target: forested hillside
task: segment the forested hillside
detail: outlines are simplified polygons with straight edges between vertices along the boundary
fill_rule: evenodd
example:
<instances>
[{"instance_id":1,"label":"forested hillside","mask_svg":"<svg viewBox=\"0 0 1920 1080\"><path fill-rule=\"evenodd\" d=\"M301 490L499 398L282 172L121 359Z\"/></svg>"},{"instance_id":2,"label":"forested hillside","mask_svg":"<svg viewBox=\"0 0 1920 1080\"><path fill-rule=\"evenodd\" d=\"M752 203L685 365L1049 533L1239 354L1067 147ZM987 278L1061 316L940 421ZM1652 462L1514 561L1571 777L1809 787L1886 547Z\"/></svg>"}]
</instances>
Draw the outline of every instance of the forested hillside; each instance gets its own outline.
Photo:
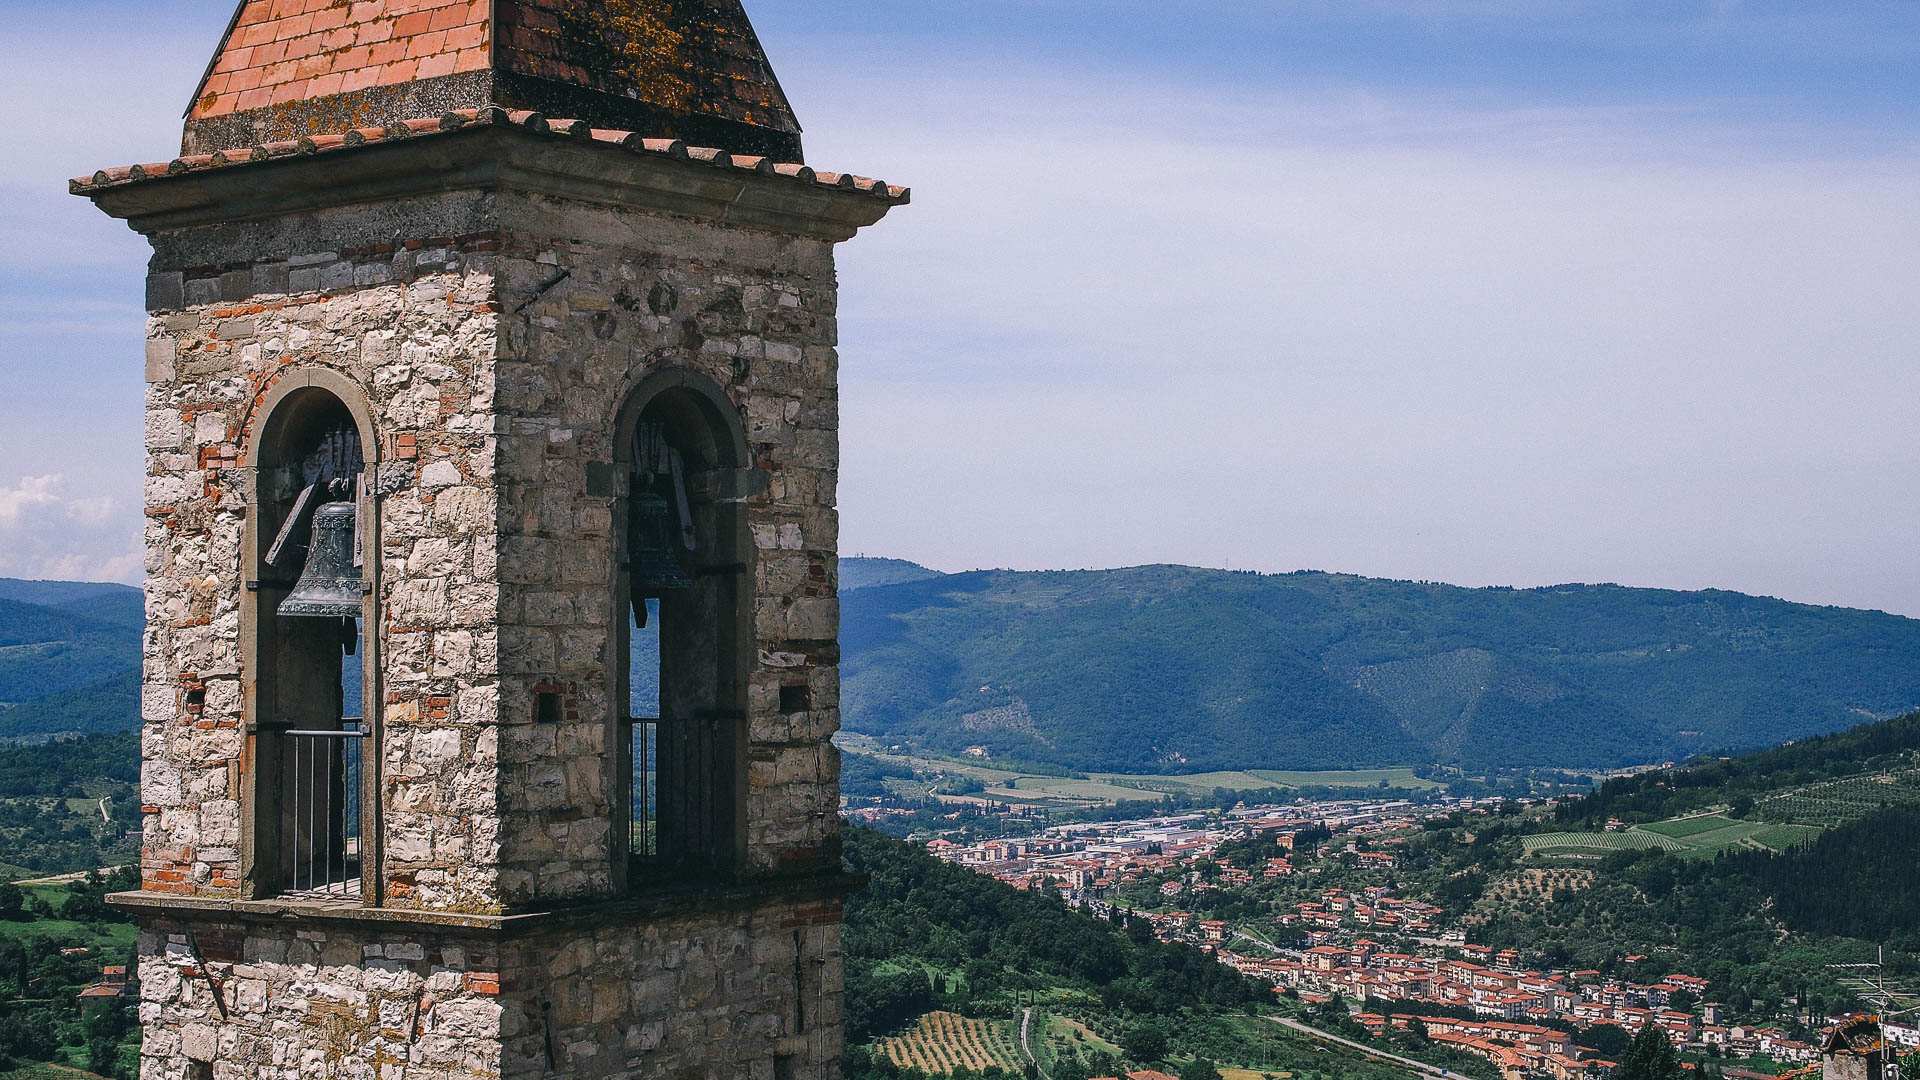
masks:
<instances>
[{"instance_id":1,"label":"forested hillside","mask_svg":"<svg viewBox=\"0 0 1920 1080\"><path fill-rule=\"evenodd\" d=\"M1710 978L1712 998L1767 1014L1800 1003L1825 1016L1857 1005L1855 971L1833 965L1868 962L1882 945L1891 971L1904 980L1920 971L1920 895L1915 876L1920 850L1920 713L1723 761L1708 761L1611 780L1590 796L1564 801L1546 816L1506 814L1493 824L1467 823L1477 848L1472 865L1446 883L1451 907L1477 922L1476 940L1551 957L1561 965L1612 968L1623 955L1638 954ZM1797 841L1771 851L1750 839L1708 850L1679 842L1669 848L1615 845L1640 833L1694 840L1754 822L1799 830ZM1514 889L1514 884L1557 869L1573 887ZM1602 832L1607 823L1634 825L1630 832ZM1541 832L1572 826L1584 832Z\"/></svg>"},{"instance_id":2,"label":"forested hillside","mask_svg":"<svg viewBox=\"0 0 1920 1080\"><path fill-rule=\"evenodd\" d=\"M1392 1080L1405 1072L1344 1048L1313 1042L1262 1017L1297 1013L1299 1006L1262 983L1247 979L1190 945L1159 943L1144 919L1107 922L1068 908L1055 894L1022 891L983 874L936 860L917 846L864 828L848 827L844 857L849 871L872 876L868 888L848 899L843 935L846 973L847 1080L915 1080L921 1073L874 1050L869 1041L894 1031L970 1030L960 1052L979 1053L981 1032L1001 1024L997 1043L1007 1076L1025 1071L1023 1045L1035 1055L1039 1073L1055 1080L1079 1080L1150 1067L1219 1080L1213 1065L1266 1066L1268 1074L1315 1080ZM1484 1063L1422 1046L1419 1050L1467 1077L1493 1076ZM1335 1019L1348 1024L1344 1005Z\"/></svg>"},{"instance_id":3,"label":"forested hillside","mask_svg":"<svg viewBox=\"0 0 1920 1080\"><path fill-rule=\"evenodd\" d=\"M1875 774L1874 793L1889 802L1903 790L1897 775L1920 766L1920 712L1725 760L1706 760L1680 767L1609 779L1587 797L1561 803L1555 814L1564 823L1592 825L1614 818L1631 823L1662 820L1711 806L1741 804L1766 813L1768 802L1813 785L1865 774Z\"/></svg>"},{"instance_id":4,"label":"forested hillside","mask_svg":"<svg viewBox=\"0 0 1920 1080\"><path fill-rule=\"evenodd\" d=\"M1151 772L1359 767L1440 763L1479 769L1534 766L1598 768L1770 745L1904 712L1920 701L1920 622L1881 613L1811 607L1723 592L1680 593L1589 585L1530 590L1476 589L1313 573L1273 576L1161 566L1098 572L940 574L901 560L843 560L843 720L846 728L937 753L982 748L994 758L1067 769ZM123 586L0 581L0 740L136 728L140 592Z\"/></svg>"},{"instance_id":5,"label":"forested hillside","mask_svg":"<svg viewBox=\"0 0 1920 1080\"><path fill-rule=\"evenodd\" d=\"M1082 770L1195 771L1230 768L1336 768L1438 761L1477 768L1518 766L1607 767L1769 745L1905 712L1920 701L1920 622L1882 613L1807 606L1725 592L1691 593L1581 585L1529 590L1477 589L1316 573L1274 576L1161 566L1097 572L975 572L867 585L844 593L844 719L848 729L948 754L981 747L994 756ZM867 572L859 560L846 560L842 572L855 580Z\"/></svg>"},{"instance_id":6,"label":"forested hillside","mask_svg":"<svg viewBox=\"0 0 1920 1080\"><path fill-rule=\"evenodd\" d=\"M131 731L138 726L137 688L143 608L140 590L121 585L0 580L0 740L65 732Z\"/></svg>"},{"instance_id":7,"label":"forested hillside","mask_svg":"<svg viewBox=\"0 0 1920 1080\"><path fill-rule=\"evenodd\" d=\"M936 1006L963 1010L998 1001L1005 1004L1037 986L1067 986L1086 992L1117 1013L1168 1014L1188 1005L1246 1009L1271 1001L1272 992L1191 947L1157 942L1143 921L1135 933L1069 910L1058 898L1017 890L982 874L935 860L919 847L865 828L847 827L845 857L848 870L873 878L868 888L849 899L844 944L847 960L849 1038L856 1041L886 1030Z\"/></svg>"},{"instance_id":8,"label":"forested hillside","mask_svg":"<svg viewBox=\"0 0 1920 1080\"><path fill-rule=\"evenodd\" d=\"M0 880L86 870L136 861L140 823L138 735L120 734L0 749Z\"/></svg>"}]
</instances>

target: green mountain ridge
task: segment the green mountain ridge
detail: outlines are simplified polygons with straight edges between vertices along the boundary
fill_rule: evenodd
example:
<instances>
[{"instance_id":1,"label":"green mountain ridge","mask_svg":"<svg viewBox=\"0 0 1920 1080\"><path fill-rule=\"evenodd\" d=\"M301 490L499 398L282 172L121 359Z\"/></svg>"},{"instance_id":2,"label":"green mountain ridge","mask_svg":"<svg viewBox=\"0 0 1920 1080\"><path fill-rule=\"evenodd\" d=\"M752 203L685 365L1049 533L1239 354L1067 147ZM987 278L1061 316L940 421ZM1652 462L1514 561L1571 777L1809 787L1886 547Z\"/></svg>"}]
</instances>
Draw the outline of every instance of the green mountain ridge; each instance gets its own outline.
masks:
<instances>
[{"instance_id":1,"label":"green mountain ridge","mask_svg":"<svg viewBox=\"0 0 1920 1080\"><path fill-rule=\"evenodd\" d=\"M920 581L943 576L939 572L906 560L861 556L842 559L840 565L839 586L842 593L862 588Z\"/></svg>"},{"instance_id":2,"label":"green mountain ridge","mask_svg":"<svg viewBox=\"0 0 1920 1080\"><path fill-rule=\"evenodd\" d=\"M138 671L144 616L142 592L122 585L56 582L34 582L0 579L0 703L10 707L0 711L0 738L10 735L8 724L23 708L51 697L79 691L127 671ZM137 707L116 730L129 730L138 724Z\"/></svg>"},{"instance_id":3,"label":"green mountain ridge","mask_svg":"<svg viewBox=\"0 0 1920 1080\"><path fill-rule=\"evenodd\" d=\"M1539 766L1596 769L1771 745L1906 712L1920 701L1920 621L1874 612L1809 606L1721 591L1677 592L1606 585L1477 589L1312 572L1273 576L1162 565L1103 571L938 573L907 561L850 558L842 561L844 727L935 754L982 748L991 757L1065 769L1155 773L1257 768L1304 769L1443 763L1475 768ZM137 729L140 591L122 586L0 580L0 704L0 738Z\"/></svg>"},{"instance_id":4,"label":"green mountain ridge","mask_svg":"<svg viewBox=\"0 0 1920 1080\"><path fill-rule=\"evenodd\" d=\"M1472 767L1535 766L1606 768L1772 744L1905 712L1920 700L1920 622L1883 613L1818 607L1721 591L1681 592L1602 585L1477 589L1312 572L1282 576L1149 565L1121 570L1042 572L980 571L853 588L843 596L843 715L848 729L938 753L976 752L1072 769L1158 772L1245 768L1348 768L1438 761Z\"/></svg>"},{"instance_id":5,"label":"green mountain ridge","mask_svg":"<svg viewBox=\"0 0 1920 1080\"><path fill-rule=\"evenodd\" d=\"M53 693L0 712L0 740L29 740L38 737L125 733L140 727L140 701L141 671L136 668L118 672L99 681L74 689Z\"/></svg>"},{"instance_id":6,"label":"green mountain ridge","mask_svg":"<svg viewBox=\"0 0 1920 1080\"><path fill-rule=\"evenodd\" d=\"M79 609L90 619L118 624L131 622L137 624L144 619L143 591L134 587L111 583L8 579L0 578L0 600L58 609Z\"/></svg>"}]
</instances>

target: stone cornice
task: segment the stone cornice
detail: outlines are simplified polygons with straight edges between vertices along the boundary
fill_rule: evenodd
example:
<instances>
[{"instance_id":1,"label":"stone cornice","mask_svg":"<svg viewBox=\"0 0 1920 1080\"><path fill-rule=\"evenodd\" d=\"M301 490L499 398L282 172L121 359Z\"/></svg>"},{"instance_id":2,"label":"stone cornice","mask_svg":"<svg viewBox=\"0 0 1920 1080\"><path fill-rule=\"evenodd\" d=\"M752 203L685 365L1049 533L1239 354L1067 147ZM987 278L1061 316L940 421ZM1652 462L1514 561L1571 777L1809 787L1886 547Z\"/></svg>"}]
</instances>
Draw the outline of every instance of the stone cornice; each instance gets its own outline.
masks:
<instances>
[{"instance_id":1,"label":"stone cornice","mask_svg":"<svg viewBox=\"0 0 1920 1080\"><path fill-rule=\"evenodd\" d=\"M145 235L204 226L263 219L461 191L517 191L834 242L843 241L910 200L910 191L875 181L684 146L676 141L641 139L627 132L592 130L581 124L484 109L470 118L451 113L444 118L156 165L107 170L73 181L71 188Z\"/></svg>"}]
</instances>

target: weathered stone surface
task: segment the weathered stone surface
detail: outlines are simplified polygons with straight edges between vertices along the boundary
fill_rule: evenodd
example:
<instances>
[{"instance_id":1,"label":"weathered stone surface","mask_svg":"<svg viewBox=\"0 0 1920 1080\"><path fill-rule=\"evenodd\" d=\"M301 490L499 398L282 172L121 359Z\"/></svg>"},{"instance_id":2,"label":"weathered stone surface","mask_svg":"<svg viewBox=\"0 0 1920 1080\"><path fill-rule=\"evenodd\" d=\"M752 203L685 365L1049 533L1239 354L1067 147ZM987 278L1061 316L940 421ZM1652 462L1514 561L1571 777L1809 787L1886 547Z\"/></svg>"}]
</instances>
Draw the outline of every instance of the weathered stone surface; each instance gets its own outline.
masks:
<instances>
[{"instance_id":1,"label":"weathered stone surface","mask_svg":"<svg viewBox=\"0 0 1920 1080\"><path fill-rule=\"evenodd\" d=\"M657 370L684 369L722 388L747 441L752 468L703 478L716 502L744 508L742 596L749 622L742 871L747 877L830 869L837 858L838 603L835 597L838 406L834 268L828 243L519 193L465 192L155 235L146 395L148 619L143 671L144 889L212 901L248 896L248 801L243 769L273 707L250 693L246 562L261 411L280 386L318 369L342 377L366 396L377 618L366 628L377 737L367 776L382 826L371 871L390 910L484 915L603 901L613 896L622 801L608 762L627 703L613 700L617 603L613 422L632 387ZM839 1052L841 985L837 904L772 903L515 938L407 924L226 923L214 916L149 918L140 941L145 1080L187 1080L192 1062L212 1062L215 1080L430 1080L440 1077L744 1076L831 1077ZM802 711L782 711L782 687L806 688ZM554 723L536 722L541 694L559 696Z\"/></svg>"}]
</instances>

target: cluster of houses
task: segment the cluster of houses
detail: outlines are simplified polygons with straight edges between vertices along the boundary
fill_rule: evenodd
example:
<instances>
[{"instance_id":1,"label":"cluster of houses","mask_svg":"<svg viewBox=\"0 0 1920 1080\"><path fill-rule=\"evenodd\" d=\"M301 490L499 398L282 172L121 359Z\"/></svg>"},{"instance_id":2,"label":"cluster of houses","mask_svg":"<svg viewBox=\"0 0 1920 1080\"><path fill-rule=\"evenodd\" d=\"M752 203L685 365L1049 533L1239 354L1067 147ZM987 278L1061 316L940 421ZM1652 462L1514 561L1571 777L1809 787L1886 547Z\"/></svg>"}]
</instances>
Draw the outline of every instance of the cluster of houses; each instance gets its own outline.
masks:
<instances>
[{"instance_id":1,"label":"cluster of houses","mask_svg":"<svg viewBox=\"0 0 1920 1080\"><path fill-rule=\"evenodd\" d=\"M1431 1036L1492 1061L1514 1075L1549 1075L1561 1080L1574 1076L1604 1075L1612 1063L1581 1059L1559 1028L1615 1025L1630 1035L1650 1024L1663 1029L1676 1046L1740 1057L1763 1055L1786 1063L1812 1062L1819 1049L1776 1026L1729 1024L1724 1005L1707 1001L1695 1009L1677 1005L1701 1001L1709 988L1705 979L1677 972L1649 984L1602 977L1600 971L1544 971L1522 967L1518 953L1467 943L1455 933L1415 952L1401 951L1366 937L1335 945L1323 917L1363 908L1363 898L1341 893L1301 907L1295 917L1310 925L1307 947L1254 955L1215 946L1220 961L1311 1000L1426 1002L1475 1015L1473 1021L1419 1016ZM1415 1013L1387 1017L1361 1013L1359 1020L1380 1034L1391 1026L1406 1027ZM1206 945L1205 934L1188 939Z\"/></svg>"},{"instance_id":2,"label":"cluster of houses","mask_svg":"<svg viewBox=\"0 0 1920 1080\"><path fill-rule=\"evenodd\" d=\"M1651 1023L1665 1030L1676 1046L1794 1063L1819 1061L1819 1047L1793 1038L1784 1028L1729 1023L1723 1006L1705 1001L1707 980L1679 972L1649 984L1603 978L1598 971L1544 971L1525 968L1517 954L1468 943L1463 932L1441 927L1442 909L1375 887L1353 890L1330 889L1278 916L1292 934L1286 948L1186 912L1131 912L1130 917L1148 919L1162 940L1191 942L1215 954L1220 961L1310 1001L1339 997L1355 1004L1373 1000L1446 1006L1445 1015L1360 1013L1357 1020L1378 1035L1419 1022L1432 1039L1491 1060L1508 1077L1590 1078L1607 1075L1613 1063L1582 1055L1564 1029L1614 1024L1630 1034ZM927 845L932 854L1026 889L1050 889L1106 918L1116 913L1112 898L1123 886L1165 877L1158 890L1168 902L1295 873L1291 836L1308 825L1377 840L1349 857L1386 870L1398 864L1392 836L1434 816L1473 804L1450 800L1445 805L1353 802L1241 808L1224 815L1191 814L1134 821L1058 826L1031 837L993 839L965 845L938 838ZM1214 864L1209 857L1227 839L1271 834L1283 852L1252 868Z\"/></svg>"},{"instance_id":3,"label":"cluster of houses","mask_svg":"<svg viewBox=\"0 0 1920 1080\"><path fill-rule=\"evenodd\" d=\"M1130 821L1053 826L1034 836L989 839L966 845L943 839L931 840L926 848L937 857L972 868L1023 889L1054 888L1073 902L1104 898L1126 885L1170 873L1177 878L1161 885L1163 896L1193 895L1293 874L1293 861L1283 855L1251 870L1223 865L1207 880L1180 871L1192 869L1226 840L1270 833L1290 850L1292 834L1309 825L1363 834L1397 832L1458 808L1473 808L1474 800L1447 800L1437 804L1341 802L1239 808L1223 815L1191 814ZM1354 856L1358 864L1392 869L1399 859L1391 852L1365 851Z\"/></svg>"},{"instance_id":4,"label":"cluster of houses","mask_svg":"<svg viewBox=\"0 0 1920 1080\"><path fill-rule=\"evenodd\" d=\"M84 1002L107 1001L117 1001L129 996L132 989L126 965L108 965L103 967L100 979L80 991L76 996Z\"/></svg>"},{"instance_id":5,"label":"cluster of houses","mask_svg":"<svg viewBox=\"0 0 1920 1080\"><path fill-rule=\"evenodd\" d=\"M1610 1073L1615 1063L1583 1053L1566 1030L1613 1024L1630 1035L1651 1024L1664 1030L1675 1046L1738 1058L1758 1056L1805 1066L1804 1077L1820 1073L1824 1047L1796 1039L1779 1026L1732 1023L1721 1004L1705 1001L1708 980L1678 972L1646 984L1602 976L1598 971L1544 971L1524 967L1517 953L1469 943L1461 930L1442 927L1442 909L1374 886L1356 890L1329 889L1277 916L1291 935L1285 947L1185 911L1126 913L1149 921L1161 940L1194 943L1238 970L1309 1001L1391 1001L1405 1008L1431 1003L1446 1010L1358 1014L1355 1018L1375 1036L1419 1024L1433 1041L1485 1058L1509 1079L1595 1080ZM1310 825L1374 841L1348 850L1354 864L1390 869L1397 865L1394 835L1454 809L1475 809L1472 800L1448 800L1440 805L1350 802L1240 808L1222 815L1194 814L1052 827L1032 837L990 839L967 845L937 838L926 845L932 854L1025 889L1048 889L1104 918L1119 914L1114 895L1128 885L1160 879L1159 892L1169 905L1217 889L1227 889L1295 874L1292 835ZM1210 857L1228 839L1273 834L1283 854L1250 867L1216 864ZM1904 1042L1911 1029L1886 1025L1887 1039Z\"/></svg>"},{"instance_id":6,"label":"cluster of houses","mask_svg":"<svg viewBox=\"0 0 1920 1080\"><path fill-rule=\"evenodd\" d=\"M1281 925L1297 928L1309 945L1320 946L1336 940L1342 930L1419 935L1437 934L1436 923L1443 913L1438 907L1420 902L1392 897L1385 887L1370 887L1357 894L1337 889L1325 890L1319 899L1297 903L1292 912L1280 916ZM1454 935L1460 944L1464 944L1464 935Z\"/></svg>"},{"instance_id":7,"label":"cluster of houses","mask_svg":"<svg viewBox=\"0 0 1920 1080\"><path fill-rule=\"evenodd\" d=\"M1706 980L1676 973L1649 985L1602 978L1598 971L1544 972L1520 968L1512 954L1496 954L1485 963L1459 956L1423 956L1390 950L1365 939L1346 946L1322 945L1260 958L1220 949L1219 958L1242 972L1294 990L1306 1001L1326 1001L1337 995L1354 1003L1372 999L1451 1006L1450 1012L1472 1012L1472 1020L1409 1013L1390 1016L1362 1013L1356 1018L1377 1035L1419 1019L1437 1041L1450 1042L1519 1074L1552 1075L1558 1080L1607 1072L1612 1063L1581 1059L1563 1028L1614 1025L1630 1035L1650 1024L1663 1029L1676 1046L1740 1057L1763 1055L1783 1062L1811 1062L1819 1055L1815 1045L1794 1039L1783 1028L1725 1023L1724 1007L1709 1001L1696 1010L1673 1007L1676 998L1698 1000L1707 990ZM1485 948L1468 945L1447 951L1485 955Z\"/></svg>"}]
</instances>

